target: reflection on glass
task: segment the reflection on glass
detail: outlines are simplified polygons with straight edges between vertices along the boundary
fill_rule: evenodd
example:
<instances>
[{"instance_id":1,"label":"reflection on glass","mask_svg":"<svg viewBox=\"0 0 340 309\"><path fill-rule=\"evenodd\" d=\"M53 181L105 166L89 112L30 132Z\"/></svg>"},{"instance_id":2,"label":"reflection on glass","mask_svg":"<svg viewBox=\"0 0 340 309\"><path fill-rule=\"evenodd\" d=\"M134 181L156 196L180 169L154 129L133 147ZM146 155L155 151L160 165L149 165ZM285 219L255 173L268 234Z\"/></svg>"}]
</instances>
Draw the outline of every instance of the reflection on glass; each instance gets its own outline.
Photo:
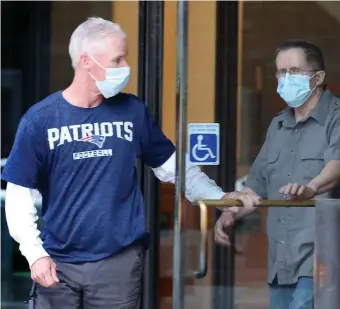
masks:
<instances>
[{"instance_id":1,"label":"reflection on glass","mask_svg":"<svg viewBox=\"0 0 340 309\"><path fill-rule=\"evenodd\" d=\"M340 308L340 244L339 240L340 230L340 200L322 199L317 202L316 209L316 244L314 276L315 290L315 301L316 309L331 309Z\"/></svg>"}]
</instances>

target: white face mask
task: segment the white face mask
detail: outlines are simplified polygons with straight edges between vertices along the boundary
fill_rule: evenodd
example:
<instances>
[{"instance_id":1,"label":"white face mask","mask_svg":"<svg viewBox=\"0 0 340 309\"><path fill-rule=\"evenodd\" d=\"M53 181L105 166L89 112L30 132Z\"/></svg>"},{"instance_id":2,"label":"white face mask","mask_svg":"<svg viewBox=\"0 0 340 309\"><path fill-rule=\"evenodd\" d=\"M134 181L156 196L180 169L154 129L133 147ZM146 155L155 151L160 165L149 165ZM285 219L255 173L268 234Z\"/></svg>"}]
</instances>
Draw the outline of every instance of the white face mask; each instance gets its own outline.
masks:
<instances>
[{"instance_id":1,"label":"white face mask","mask_svg":"<svg viewBox=\"0 0 340 309\"><path fill-rule=\"evenodd\" d=\"M101 65L91 56L91 57L105 72L105 78L103 81L99 81L90 73L89 73L91 77L95 80L97 88L105 98L109 98L114 96L118 94L123 88L125 88L129 81L130 73L130 67L109 68L105 68Z\"/></svg>"}]
</instances>

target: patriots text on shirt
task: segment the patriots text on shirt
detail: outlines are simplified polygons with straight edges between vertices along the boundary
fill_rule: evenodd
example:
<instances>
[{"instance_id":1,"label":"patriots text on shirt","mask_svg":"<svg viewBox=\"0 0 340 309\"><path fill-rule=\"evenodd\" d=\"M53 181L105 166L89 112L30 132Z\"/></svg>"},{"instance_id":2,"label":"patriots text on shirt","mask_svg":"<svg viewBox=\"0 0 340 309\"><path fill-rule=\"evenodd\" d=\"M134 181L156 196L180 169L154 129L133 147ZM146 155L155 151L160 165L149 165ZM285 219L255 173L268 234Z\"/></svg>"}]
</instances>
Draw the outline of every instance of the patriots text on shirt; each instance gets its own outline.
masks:
<instances>
[{"instance_id":1,"label":"patriots text on shirt","mask_svg":"<svg viewBox=\"0 0 340 309\"><path fill-rule=\"evenodd\" d=\"M133 141L133 123L128 121L126 122L111 122L91 123L79 124L67 126L63 126L59 128L49 128L47 131L50 151L66 143L77 142L84 142L96 145L99 149L73 153L73 159L76 160L95 157L112 156L112 149L101 149L104 147L106 139L115 136L118 138L131 142Z\"/></svg>"}]
</instances>

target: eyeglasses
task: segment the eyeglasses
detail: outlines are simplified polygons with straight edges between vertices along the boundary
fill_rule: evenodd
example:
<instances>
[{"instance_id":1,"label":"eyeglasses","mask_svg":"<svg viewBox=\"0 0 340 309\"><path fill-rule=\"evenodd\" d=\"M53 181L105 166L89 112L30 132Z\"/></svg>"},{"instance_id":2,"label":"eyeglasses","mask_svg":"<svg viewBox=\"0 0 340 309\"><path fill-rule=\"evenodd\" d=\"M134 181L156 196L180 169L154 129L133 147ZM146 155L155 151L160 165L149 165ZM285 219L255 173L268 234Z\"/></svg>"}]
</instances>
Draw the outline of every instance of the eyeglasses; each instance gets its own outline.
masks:
<instances>
[{"instance_id":1,"label":"eyeglasses","mask_svg":"<svg viewBox=\"0 0 340 309\"><path fill-rule=\"evenodd\" d=\"M291 75L303 75L310 72L316 72L321 70L314 70L316 69L311 70L307 69L293 68L289 68L291 69L281 69L277 71L276 71L275 75L277 79L278 78L284 77L288 72Z\"/></svg>"}]
</instances>

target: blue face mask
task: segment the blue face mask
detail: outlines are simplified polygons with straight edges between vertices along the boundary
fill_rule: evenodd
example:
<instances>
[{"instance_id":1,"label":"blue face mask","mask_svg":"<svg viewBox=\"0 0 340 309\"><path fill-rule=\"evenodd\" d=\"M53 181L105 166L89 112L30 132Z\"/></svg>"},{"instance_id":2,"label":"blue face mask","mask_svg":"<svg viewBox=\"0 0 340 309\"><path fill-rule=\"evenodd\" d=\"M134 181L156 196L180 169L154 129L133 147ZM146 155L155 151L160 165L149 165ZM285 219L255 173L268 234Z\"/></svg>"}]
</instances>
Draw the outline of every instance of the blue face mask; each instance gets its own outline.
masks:
<instances>
[{"instance_id":1,"label":"blue face mask","mask_svg":"<svg viewBox=\"0 0 340 309\"><path fill-rule=\"evenodd\" d=\"M89 73L91 77L95 80L97 88L105 98L109 98L114 96L118 94L123 88L125 88L129 81L130 73L130 67L109 68L105 68L98 63L93 57L91 57L105 72L105 78L103 81L99 81L90 73Z\"/></svg>"},{"instance_id":2,"label":"blue face mask","mask_svg":"<svg viewBox=\"0 0 340 309\"><path fill-rule=\"evenodd\" d=\"M310 77L306 75L293 75L286 73L285 77L280 77L278 81L278 85L277 90L278 93L281 97L287 104L289 106L293 108L297 108L301 106L305 103L312 93L313 89L310 88L310 79L316 75Z\"/></svg>"}]
</instances>

